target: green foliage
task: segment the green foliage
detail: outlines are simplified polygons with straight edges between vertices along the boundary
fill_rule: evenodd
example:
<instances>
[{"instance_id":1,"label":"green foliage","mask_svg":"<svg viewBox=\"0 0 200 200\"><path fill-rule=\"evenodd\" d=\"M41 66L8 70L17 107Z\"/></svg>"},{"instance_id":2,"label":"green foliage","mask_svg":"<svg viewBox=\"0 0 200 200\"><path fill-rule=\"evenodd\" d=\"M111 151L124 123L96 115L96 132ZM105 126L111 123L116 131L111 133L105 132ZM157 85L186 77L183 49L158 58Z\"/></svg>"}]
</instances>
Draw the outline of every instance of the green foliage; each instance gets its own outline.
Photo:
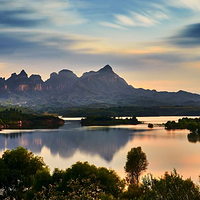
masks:
<instances>
[{"instance_id":1,"label":"green foliage","mask_svg":"<svg viewBox=\"0 0 200 200\"><path fill-rule=\"evenodd\" d=\"M103 168L97 168L96 166L88 164L87 162L82 163L80 162L75 163L72 167L65 170L59 170L57 167L50 178L48 173L43 170L36 173L32 190L27 193L26 199L28 200L33 198L38 199L82 199L86 199L90 200L95 199L106 199L110 200L119 197L122 192L123 192L125 184L117 175L114 171Z\"/></svg>"},{"instance_id":2,"label":"green foliage","mask_svg":"<svg viewBox=\"0 0 200 200\"><path fill-rule=\"evenodd\" d=\"M141 147L133 148L128 152L127 161L125 168L128 174L133 173L133 176L128 176L128 178L134 178L129 181L128 189L124 191L125 182L119 178L113 170L109 170L103 167L97 167L86 162L78 162L65 170L54 169L53 175L51 175L48 168L40 157L32 155L33 153L21 147L16 148L18 149L8 150L5 151L0 159L0 199L32 200L36 199L41 200L47 199L52 200L79 199L85 199L89 200L98 199L107 200L122 199L127 200L132 199L147 200L163 200L185 200L189 199L196 200L200 200L200 193L199 188L189 179L184 180L175 170L170 174L166 172L162 178L155 178L151 175L147 175L142 179L142 183L138 184L138 178L142 171L146 169L148 163L147 162L145 153L141 149Z\"/></svg>"},{"instance_id":3,"label":"green foliage","mask_svg":"<svg viewBox=\"0 0 200 200\"><path fill-rule=\"evenodd\" d=\"M147 168L148 162L146 156L146 154L142 151L141 147L136 147L138 148L133 148L129 151L127 155L127 159L125 167L125 170L127 174L127 182L131 184L139 184L139 178L143 171L145 171Z\"/></svg>"},{"instance_id":4,"label":"green foliage","mask_svg":"<svg viewBox=\"0 0 200 200\"><path fill-rule=\"evenodd\" d=\"M169 130L172 129L187 129L191 131L193 133L200 133L200 118L181 118L183 119L179 119L178 122L173 121L169 121L165 124L165 128Z\"/></svg>"},{"instance_id":5,"label":"green foliage","mask_svg":"<svg viewBox=\"0 0 200 200\"><path fill-rule=\"evenodd\" d=\"M136 199L140 198L143 194L142 188L138 185L136 184L130 184L128 187L127 191L124 192L121 196L122 199Z\"/></svg>"},{"instance_id":6,"label":"green foliage","mask_svg":"<svg viewBox=\"0 0 200 200\"><path fill-rule=\"evenodd\" d=\"M13 149L12 151L8 150L5 151L0 160L0 169L1 173L0 178L0 188L2 189L3 193L2 197L7 197L19 199L22 199L26 190L28 190L32 185L32 183L34 176L39 170L48 169L44 162L42 158L37 156L34 156L32 152L28 151L21 147L16 148L18 149Z\"/></svg>"},{"instance_id":7,"label":"green foliage","mask_svg":"<svg viewBox=\"0 0 200 200\"><path fill-rule=\"evenodd\" d=\"M130 117L134 115L139 116L192 116L199 116L200 114L200 107L188 106L156 106L148 107L126 106L122 106L114 107L111 105L95 105L79 107L70 108L68 107L63 107L66 105L62 105L60 108L56 106L56 107L51 106L46 107L45 105L39 110L42 112L57 113L60 115L67 117L83 117L96 115L101 116L108 116L112 117L117 116L128 116Z\"/></svg>"},{"instance_id":8,"label":"green foliage","mask_svg":"<svg viewBox=\"0 0 200 200\"><path fill-rule=\"evenodd\" d=\"M94 195L95 194L99 195L103 193L113 195L111 196L117 197L123 190L125 185L123 180L122 182L119 177L117 175L113 170L109 170L101 167L99 168L93 165L90 165L86 162L83 163L79 162L75 163L77 164L72 165L72 167L67 169L64 174L63 179L60 183L61 188L60 186L61 191L63 190L67 191L64 193L67 195L74 192L74 187L73 187L68 183L72 181L72 180L76 180L76 184L81 184L86 189L88 189L88 191L94 191ZM93 186L93 190L89 187Z\"/></svg>"},{"instance_id":9,"label":"green foliage","mask_svg":"<svg viewBox=\"0 0 200 200\"><path fill-rule=\"evenodd\" d=\"M37 102L37 107L34 107L34 110L30 110L30 108L16 106L15 109L21 110L24 113L28 113L41 114L46 112L49 113L53 114L57 113L59 115L67 117L83 117L96 115L101 116L108 116L112 117L117 116L128 116L130 117L134 115L139 116L194 116L199 116L200 114L200 107L196 106L157 106L147 107L127 106L122 106L112 107L114 106L108 104L102 105L96 105L77 107L66 107L66 105L60 102L59 103L55 102L55 104L50 106L46 104L41 105L41 102ZM14 108L13 106L9 106L5 107L0 105L0 111L2 111L6 109Z\"/></svg>"},{"instance_id":10,"label":"green foliage","mask_svg":"<svg viewBox=\"0 0 200 200\"><path fill-rule=\"evenodd\" d=\"M14 108L10 108L9 110L7 109L3 111L0 111L0 128L43 128L49 128L53 127L56 128L64 124L64 121L60 119L57 117L49 115L43 115L29 114L21 112L22 111Z\"/></svg>"},{"instance_id":11,"label":"green foliage","mask_svg":"<svg viewBox=\"0 0 200 200\"><path fill-rule=\"evenodd\" d=\"M149 175L144 178L143 179L142 188L144 192L143 191L143 195L142 199L155 200L155 199L160 200L164 199L167 200L186 200L188 199L199 200L200 198L199 188L189 179L184 180L175 170L170 174L166 172L163 177L159 178L160 179L153 178L152 175Z\"/></svg>"},{"instance_id":12,"label":"green foliage","mask_svg":"<svg viewBox=\"0 0 200 200\"><path fill-rule=\"evenodd\" d=\"M63 170L61 170L57 168L55 168L52 175L52 182L56 184L60 183L62 181L65 171Z\"/></svg>"},{"instance_id":13,"label":"green foliage","mask_svg":"<svg viewBox=\"0 0 200 200\"><path fill-rule=\"evenodd\" d=\"M43 188L42 187L48 188L48 187L51 182L51 177L48 169L45 168L45 169L40 170L36 172L34 179L33 186L34 190L39 191Z\"/></svg>"}]
</instances>

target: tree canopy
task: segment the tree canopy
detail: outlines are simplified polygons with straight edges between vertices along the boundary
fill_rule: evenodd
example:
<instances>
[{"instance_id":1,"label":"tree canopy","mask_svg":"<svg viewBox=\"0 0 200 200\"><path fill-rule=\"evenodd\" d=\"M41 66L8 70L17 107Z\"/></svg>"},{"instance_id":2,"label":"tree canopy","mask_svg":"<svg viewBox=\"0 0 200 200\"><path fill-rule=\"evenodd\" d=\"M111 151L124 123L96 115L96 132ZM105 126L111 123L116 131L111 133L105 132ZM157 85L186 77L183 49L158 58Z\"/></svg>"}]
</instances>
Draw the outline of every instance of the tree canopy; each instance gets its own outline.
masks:
<instances>
[{"instance_id":1,"label":"tree canopy","mask_svg":"<svg viewBox=\"0 0 200 200\"><path fill-rule=\"evenodd\" d=\"M169 121L165 124L165 128L169 130L172 129L187 129L191 131L193 133L199 133L200 135L200 118L190 118L184 117L186 118L179 119L178 122L173 121Z\"/></svg>"},{"instance_id":2,"label":"tree canopy","mask_svg":"<svg viewBox=\"0 0 200 200\"><path fill-rule=\"evenodd\" d=\"M163 177L159 178L155 178L150 174L143 178L142 191L143 189L143 195L142 199L154 200L157 199L174 200L172 199L181 200L188 200L186 199L199 200L200 196L199 187L194 184L191 179L188 179L184 180L182 176L177 173L175 169L170 173L166 172Z\"/></svg>"},{"instance_id":3,"label":"tree canopy","mask_svg":"<svg viewBox=\"0 0 200 200\"><path fill-rule=\"evenodd\" d=\"M41 157L36 156L31 152L21 147L17 147L19 148L11 150L6 150L0 159L0 188L2 189L3 193L3 197L8 197L18 199L22 198L25 191L29 189L32 185L32 181L34 177L34 176L38 171L47 170L48 170L48 168Z\"/></svg>"},{"instance_id":4,"label":"tree canopy","mask_svg":"<svg viewBox=\"0 0 200 200\"><path fill-rule=\"evenodd\" d=\"M184 200L189 199L200 200L200 191L198 186L193 183L191 179L184 180L175 170L170 174L166 172L162 178L153 178L153 175L148 175L141 180L143 181L139 184L139 177L143 171L147 168L148 163L146 158L146 154L142 151L141 147L133 148L128 153L125 169L128 174L129 185L126 191L125 188L125 181L120 179L120 178L113 170L109 170L103 167L97 167L86 162L78 162L65 170L61 170L56 167L51 175L47 166L41 157L36 156L31 152L21 147L16 148L18 149L8 150L5 151L0 159L0 199L14 200L12 199L21 200L21 199L28 200L42 200L46 199L53 200L78 199L85 199L90 200L97 199L108 200L121 199L125 200L134 199L146 200L163 199L169 200L173 199Z\"/></svg>"},{"instance_id":5,"label":"tree canopy","mask_svg":"<svg viewBox=\"0 0 200 200\"><path fill-rule=\"evenodd\" d=\"M125 170L127 174L127 182L129 183L133 183L138 185L139 181L139 178L143 171L145 171L147 168L148 162L146 156L146 154L142 151L141 147L136 147L138 148L133 148L129 151L127 155L127 159L125 167Z\"/></svg>"}]
</instances>

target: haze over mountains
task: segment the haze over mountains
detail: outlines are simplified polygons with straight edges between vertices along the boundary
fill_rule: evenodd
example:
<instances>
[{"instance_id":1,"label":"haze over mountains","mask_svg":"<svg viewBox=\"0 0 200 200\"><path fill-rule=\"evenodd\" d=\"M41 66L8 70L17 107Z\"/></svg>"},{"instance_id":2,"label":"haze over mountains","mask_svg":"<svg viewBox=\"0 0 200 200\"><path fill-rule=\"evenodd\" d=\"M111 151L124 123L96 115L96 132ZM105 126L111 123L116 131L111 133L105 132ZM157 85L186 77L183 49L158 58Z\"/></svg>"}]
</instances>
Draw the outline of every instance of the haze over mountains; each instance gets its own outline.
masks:
<instances>
[{"instance_id":1,"label":"haze over mountains","mask_svg":"<svg viewBox=\"0 0 200 200\"><path fill-rule=\"evenodd\" d=\"M92 71L84 73L81 77L77 77L71 70L62 70L58 73L53 72L48 80L43 81L40 75L31 75L29 78L27 74L23 69L19 74L14 73L6 81L5 78L0 78L0 103L3 105L8 103L13 104L32 106L43 105L47 105L55 107L59 107L65 105L66 107L83 106L89 106L93 105L100 106L104 105L117 106L164 106L168 105L173 106L180 105L200 105L200 95L183 91L173 92L158 92L155 90L151 90L137 89L127 83L124 79L117 75L109 65L107 65L98 71Z\"/></svg>"}]
</instances>

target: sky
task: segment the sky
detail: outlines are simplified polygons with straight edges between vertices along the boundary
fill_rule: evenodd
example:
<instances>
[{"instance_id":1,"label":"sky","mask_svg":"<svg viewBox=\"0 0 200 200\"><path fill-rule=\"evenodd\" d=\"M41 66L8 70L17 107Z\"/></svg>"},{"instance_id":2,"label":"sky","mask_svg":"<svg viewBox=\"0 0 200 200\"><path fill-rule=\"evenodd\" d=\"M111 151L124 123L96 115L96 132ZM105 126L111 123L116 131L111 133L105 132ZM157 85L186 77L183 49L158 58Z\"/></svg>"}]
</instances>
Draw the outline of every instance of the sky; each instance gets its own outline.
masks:
<instances>
[{"instance_id":1,"label":"sky","mask_svg":"<svg viewBox=\"0 0 200 200\"><path fill-rule=\"evenodd\" d=\"M103 0L12 0L0 0L0 77L8 78L12 72L18 73L23 69L29 74L40 74L44 80L48 79L51 72L58 72L63 69L69 69L80 77L84 72L93 70L96 71L109 63L115 72L136 88L155 89L158 91L173 91L184 90L200 94L200 0L194 0Z\"/></svg>"}]
</instances>

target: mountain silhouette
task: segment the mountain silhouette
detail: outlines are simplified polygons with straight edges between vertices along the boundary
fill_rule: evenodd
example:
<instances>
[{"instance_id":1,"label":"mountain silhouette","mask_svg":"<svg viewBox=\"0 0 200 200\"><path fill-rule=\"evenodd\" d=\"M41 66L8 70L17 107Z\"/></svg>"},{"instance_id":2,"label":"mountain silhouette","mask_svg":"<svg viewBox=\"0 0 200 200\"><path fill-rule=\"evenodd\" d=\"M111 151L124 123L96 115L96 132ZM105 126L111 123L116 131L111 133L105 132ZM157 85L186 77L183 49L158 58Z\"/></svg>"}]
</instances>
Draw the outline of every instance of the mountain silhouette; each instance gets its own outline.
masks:
<instances>
[{"instance_id":1,"label":"mountain silhouette","mask_svg":"<svg viewBox=\"0 0 200 200\"><path fill-rule=\"evenodd\" d=\"M70 70L64 69L57 73L55 72L51 73L49 80L43 81L40 75L31 75L29 78L27 74L23 69L19 74L14 73L7 80L4 78L0 78L0 101L1 105L7 104L7 100L13 104L30 106L47 105L52 107L73 106L84 106L105 104L112 106L155 106L200 105L200 95L180 90L177 92L158 92L155 90L145 90L141 88L137 89L127 83L125 80L115 73L110 65L106 65L106 66L97 71L92 71L84 73L80 78Z\"/></svg>"}]
</instances>

